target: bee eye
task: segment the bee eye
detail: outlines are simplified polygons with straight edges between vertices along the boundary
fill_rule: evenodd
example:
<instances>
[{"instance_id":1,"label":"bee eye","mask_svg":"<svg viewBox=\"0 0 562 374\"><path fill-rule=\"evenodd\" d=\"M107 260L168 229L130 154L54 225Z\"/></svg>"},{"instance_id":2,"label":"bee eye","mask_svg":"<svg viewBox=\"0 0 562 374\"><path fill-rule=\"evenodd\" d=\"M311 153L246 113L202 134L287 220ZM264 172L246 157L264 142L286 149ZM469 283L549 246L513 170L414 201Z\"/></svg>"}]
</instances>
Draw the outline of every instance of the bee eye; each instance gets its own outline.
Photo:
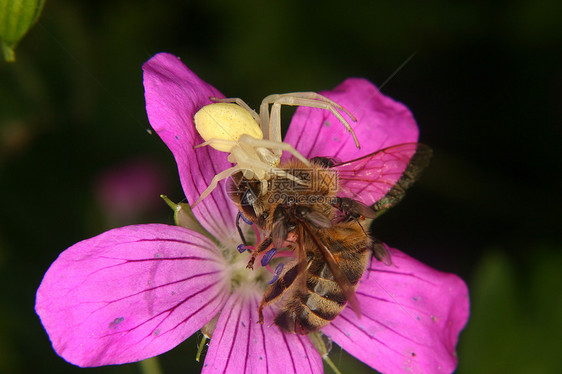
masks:
<instances>
[{"instance_id":1,"label":"bee eye","mask_svg":"<svg viewBox=\"0 0 562 374\"><path fill-rule=\"evenodd\" d=\"M278 221L285 218L286 214L286 209L284 208L280 205L278 205L274 212L274 221Z\"/></svg>"},{"instance_id":2,"label":"bee eye","mask_svg":"<svg viewBox=\"0 0 562 374\"><path fill-rule=\"evenodd\" d=\"M335 166L337 162L336 159L328 157L315 157L311 159L310 160L310 161L325 168L331 168Z\"/></svg>"},{"instance_id":3,"label":"bee eye","mask_svg":"<svg viewBox=\"0 0 562 374\"><path fill-rule=\"evenodd\" d=\"M304 217L310 213L310 208L302 206L298 206L296 209L296 214L301 217Z\"/></svg>"},{"instance_id":4,"label":"bee eye","mask_svg":"<svg viewBox=\"0 0 562 374\"><path fill-rule=\"evenodd\" d=\"M241 199L240 203L244 206L249 205L247 206L252 206L257 199L257 197L256 195L251 188L248 188L244 193Z\"/></svg>"}]
</instances>

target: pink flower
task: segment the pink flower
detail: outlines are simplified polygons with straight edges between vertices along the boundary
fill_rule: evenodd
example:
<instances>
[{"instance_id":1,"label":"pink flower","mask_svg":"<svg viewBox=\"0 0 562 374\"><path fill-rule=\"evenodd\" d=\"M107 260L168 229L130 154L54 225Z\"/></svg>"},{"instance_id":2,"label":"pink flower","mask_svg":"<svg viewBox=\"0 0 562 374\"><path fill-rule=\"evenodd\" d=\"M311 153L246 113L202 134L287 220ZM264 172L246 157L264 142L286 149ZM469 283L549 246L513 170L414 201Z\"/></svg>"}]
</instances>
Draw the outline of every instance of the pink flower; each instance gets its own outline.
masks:
<instances>
[{"instance_id":1,"label":"pink flower","mask_svg":"<svg viewBox=\"0 0 562 374\"><path fill-rule=\"evenodd\" d=\"M258 324L257 309L269 276L262 267L252 271L245 268L248 258L236 251L239 240L234 223L237 210L220 187L193 209L193 213L211 237L187 228L157 224L129 226L112 230L78 243L64 251L47 271L37 293L36 309L57 353L67 361L80 366L97 366L138 361L170 350L219 315L204 364L203 372L294 373L322 373L322 359L307 336L282 333L273 323L274 307L265 307L265 324ZM389 266L377 261L371 262L357 290L362 313L359 319L349 307L321 331L351 354L381 372L450 373L456 368L455 345L468 317L468 291L463 281L455 275L438 272L394 249L390 249L393 264ZM188 201L194 202L215 174L229 167L225 154L208 147L192 148L202 142L193 125L193 116L202 106L210 103L209 96L223 97L218 91L195 75L176 56L160 53L143 65L146 103L150 123L172 152L177 162L182 185ZM293 119L286 139L306 157L331 156L344 160L358 157L391 145L417 141L418 130L410 112L402 105L380 94L372 84L362 79L348 79L334 90L323 93L353 112L359 118L354 127L363 147L357 152L350 136L327 111L300 107Z\"/></svg>"},{"instance_id":2,"label":"pink flower","mask_svg":"<svg viewBox=\"0 0 562 374\"><path fill-rule=\"evenodd\" d=\"M94 193L101 210L110 222L134 222L133 218L139 218L160 208L162 201L159 197L159 193L166 190L166 176L156 162L150 159L138 158L117 164L97 175L94 186Z\"/></svg>"}]
</instances>

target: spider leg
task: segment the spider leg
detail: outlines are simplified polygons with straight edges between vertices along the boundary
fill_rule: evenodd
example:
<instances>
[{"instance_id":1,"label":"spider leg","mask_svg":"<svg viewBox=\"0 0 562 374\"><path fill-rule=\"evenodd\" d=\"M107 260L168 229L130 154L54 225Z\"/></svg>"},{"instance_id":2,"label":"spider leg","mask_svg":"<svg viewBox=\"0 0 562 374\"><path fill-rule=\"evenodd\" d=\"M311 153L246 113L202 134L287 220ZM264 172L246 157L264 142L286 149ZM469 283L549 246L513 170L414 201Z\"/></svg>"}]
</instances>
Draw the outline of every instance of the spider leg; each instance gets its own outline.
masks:
<instances>
[{"instance_id":1,"label":"spider leg","mask_svg":"<svg viewBox=\"0 0 562 374\"><path fill-rule=\"evenodd\" d=\"M271 114L271 122L280 121L280 106L283 105L304 106L323 109L329 110L332 114L336 116L339 121L343 124L353 137L355 144L358 149L360 148L360 144L357 137L355 133L349 124L344 118L336 109L334 106L329 103L316 100L312 99L301 98L287 97L282 97L273 103Z\"/></svg>"},{"instance_id":2,"label":"spider leg","mask_svg":"<svg viewBox=\"0 0 562 374\"><path fill-rule=\"evenodd\" d=\"M357 121L356 117L344 107L336 102L326 97L315 92L292 92L294 93L277 94L273 94L268 96L262 100L262 106L265 101L268 104L272 104L280 98L285 97L296 99L310 99L329 104L335 108L342 111L348 115L353 122ZM291 103L286 105L292 105Z\"/></svg>"},{"instance_id":3,"label":"spider leg","mask_svg":"<svg viewBox=\"0 0 562 374\"><path fill-rule=\"evenodd\" d=\"M305 182L289 173L272 165L250 156L242 148L242 146L246 146L252 149L259 147L267 148L271 147L275 148L281 146L286 150L294 154L291 150L292 149L306 165L310 165L309 161L307 160L291 146L286 143L279 143L266 140L256 139L250 136L242 135L239 140L239 147L233 147L228 160L232 162L236 162L240 170L249 170L258 175L257 179L264 180L266 173L274 174L283 177L300 184L304 186ZM257 173L258 171L263 172L261 176ZM268 191L266 187L264 191Z\"/></svg>"},{"instance_id":4,"label":"spider leg","mask_svg":"<svg viewBox=\"0 0 562 374\"><path fill-rule=\"evenodd\" d=\"M240 166L235 166L225 170L214 176L211 182L207 188L203 192L199 197L195 203L190 207L193 208L212 192L217 186L219 181L220 181L241 170Z\"/></svg>"},{"instance_id":5,"label":"spider leg","mask_svg":"<svg viewBox=\"0 0 562 374\"><path fill-rule=\"evenodd\" d=\"M215 102L231 103L235 103L242 107L249 112L257 123L260 124L260 118L258 114L246 103L240 98L222 98L210 97L210 101L211 100Z\"/></svg>"},{"instance_id":6,"label":"spider leg","mask_svg":"<svg viewBox=\"0 0 562 374\"><path fill-rule=\"evenodd\" d=\"M280 105L301 106L311 107L329 110L346 128L351 134L354 140L356 147L360 149L360 145L356 135L348 122L337 110L340 110L347 114L352 121L357 121L355 117L343 107L335 102L321 95L314 92L297 92L279 95L271 95L264 98L260 107L260 115L262 123L268 122L269 130L269 139L281 141L280 120ZM268 110L269 104L273 104L271 110L270 114Z\"/></svg>"},{"instance_id":7,"label":"spider leg","mask_svg":"<svg viewBox=\"0 0 562 374\"><path fill-rule=\"evenodd\" d=\"M220 148L231 148L238 144L236 141L224 139L212 138L202 143L194 146L194 148L200 148L209 145L217 150L216 146L225 146Z\"/></svg>"},{"instance_id":8,"label":"spider leg","mask_svg":"<svg viewBox=\"0 0 562 374\"><path fill-rule=\"evenodd\" d=\"M261 147L276 150L286 151L290 153L295 157L304 163L306 166L311 167L311 163L303 156L293 147L287 143L269 140L263 139L256 139L252 137L241 136L239 140L244 142L254 147Z\"/></svg>"},{"instance_id":9,"label":"spider leg","mask_svg":"<svg viewBox=\"0 0 562 374\"><path fill-rule=\"evenodd\" d=\"M300 185L309 185L309 183L308 183L284 170L276 168L272 168L271 172L279 177L288 179ZM264 191L267 192L267 189Z\"/></svg>"}]
</instances>

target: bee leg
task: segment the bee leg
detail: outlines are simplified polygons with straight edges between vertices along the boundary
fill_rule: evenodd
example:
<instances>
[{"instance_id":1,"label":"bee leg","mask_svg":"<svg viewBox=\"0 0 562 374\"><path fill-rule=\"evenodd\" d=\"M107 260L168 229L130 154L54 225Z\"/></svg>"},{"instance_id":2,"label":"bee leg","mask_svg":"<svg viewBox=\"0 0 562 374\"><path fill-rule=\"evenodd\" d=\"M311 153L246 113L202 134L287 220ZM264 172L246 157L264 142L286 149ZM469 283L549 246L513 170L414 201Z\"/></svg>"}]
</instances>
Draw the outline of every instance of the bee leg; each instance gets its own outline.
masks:
<instances>
[{"instance_id":1,"label":"bee leg","mask_svg":"<svg viewBox=\"0 0 562 374\"><path fill-rule=\"evenodd\" d=\"M275 281L267 288L261 301L258 310L259 320L258 318L258 323L263 324L264 319L263 315L263 311L264 307L271 303L281 296L294 282L298 274L298 264L295 264L287 270L283 272L279 278Z\"/></svg>"},{"instance_id":2,"label":"bee leg","mask_svg":"<svg viewBox=\"0 0 562 374\"><path fill-rule=\"evenodd\" d=\"M248 245L241 228L240 225L240 218L242 218L242 215L239 210L236 219L236 227L242 242L242 243L245 247Z\"/></svg>"},{"instance_id":3,"label":"bee leg","mask_svg":"<svg viewBox=\"0 0 562 374\"><path fill-rule=\"evenodd\" d=\"M259 244L258 245L252 253L249 262L248 260L247 268L249 269L253 269L253 266L255 262L257 256L261 253L272 248L268 248L272 245L272 240L271 236L268 236Z\"/></svg>"}]
</instances>

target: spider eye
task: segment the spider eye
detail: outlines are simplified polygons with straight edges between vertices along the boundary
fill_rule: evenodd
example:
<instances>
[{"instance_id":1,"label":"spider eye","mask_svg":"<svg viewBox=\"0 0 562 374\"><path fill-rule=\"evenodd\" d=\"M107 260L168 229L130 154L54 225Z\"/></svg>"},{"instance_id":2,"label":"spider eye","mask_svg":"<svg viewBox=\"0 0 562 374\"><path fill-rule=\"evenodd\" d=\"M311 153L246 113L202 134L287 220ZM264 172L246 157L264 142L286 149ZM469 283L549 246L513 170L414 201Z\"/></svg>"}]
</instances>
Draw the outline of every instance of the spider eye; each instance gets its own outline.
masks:
<instances>
[{"instance_id":1,"label":"spider eye","mask_svg":"<svg viewBox=\"0 0 562 374\"><path fill-rule=\"evenodd\" d=\"M263 139L263 134L261 128L248 111L237 104L229 103L214 103L203 107L195 114L194 119L196 129L204 140L216 139L226 141L225 143L215 142L208 145L219 151L226 152L230 152L232 145L226 142L237 142L241 135L246 134L258 139Z\"/></svg>"}]
</instances>

